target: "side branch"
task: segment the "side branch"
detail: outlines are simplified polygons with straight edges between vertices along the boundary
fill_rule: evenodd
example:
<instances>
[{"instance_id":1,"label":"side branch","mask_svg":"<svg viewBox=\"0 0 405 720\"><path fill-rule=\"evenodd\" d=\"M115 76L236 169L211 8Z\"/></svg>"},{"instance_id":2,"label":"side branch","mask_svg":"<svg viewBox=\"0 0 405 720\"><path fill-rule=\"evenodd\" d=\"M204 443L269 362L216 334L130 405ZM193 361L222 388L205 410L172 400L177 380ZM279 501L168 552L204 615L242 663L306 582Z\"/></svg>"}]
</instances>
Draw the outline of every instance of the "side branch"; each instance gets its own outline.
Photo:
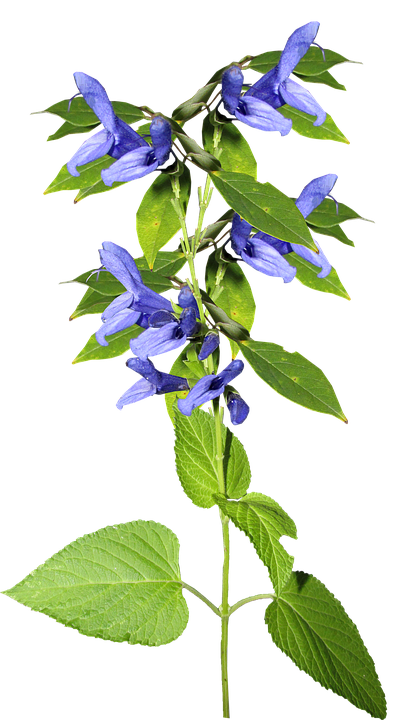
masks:
<instances>
[{"instance_id":1,"label":"side branch","mask_svg":"<svg viewBox=\"0 0 405 720\"><path fill-rule=\"evenodd\" d=\"M274 599L277 597L273 594L270 593L266 594L260 594L253 596L248 597L239 601L232 606L229 610L229 616L241 607L246 604L257 600L266 599Z\"/></svg>"},{"instance_id":2,"label":"side branch","mask_svg":"<svg viewBox=\"0 0 405 720\"><path fill-rule=\"evenodd\" d=\"M210 601L202 594L197 590L191 586L183 582L182 581L182 586L201 600L217 615L221 618L221 613L219 609Z\"/></svg>"}]
</instances>

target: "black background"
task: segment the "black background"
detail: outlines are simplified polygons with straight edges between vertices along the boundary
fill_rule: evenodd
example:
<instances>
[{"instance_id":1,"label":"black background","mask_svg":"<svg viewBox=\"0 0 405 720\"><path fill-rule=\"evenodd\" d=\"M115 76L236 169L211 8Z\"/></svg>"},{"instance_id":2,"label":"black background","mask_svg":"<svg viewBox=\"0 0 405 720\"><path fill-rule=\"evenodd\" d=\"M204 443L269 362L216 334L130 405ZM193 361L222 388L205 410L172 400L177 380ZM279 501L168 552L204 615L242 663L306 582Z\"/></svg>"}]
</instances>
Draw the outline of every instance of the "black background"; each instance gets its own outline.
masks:
<instances>
[{"instance_id":1,"label":"black background","mask_svg":"<svg viewBox=\"0 0 405 720\"><path fill-rule=\"evenodd\" d=\"M180 537L183 578L219 602L220 535L216 511L198 511L180 492L173 469L172 432L158 397L119 413L112 407L116 398L135 378L121 360L72 367L69 362L99 322L93 317L69 324L65 321L81 294L80 287L56 287L56 282L97 265L97 248L102 239L112 239L138 254L133 231L134 210L150 178L73 207L69 193L42 197L42 191L79 143L74 137L46 145L43 138L57 126L58 119L26 115L75 92L71 71L79 68L98 76L113 98L148 104L165 113L184 100L220 66L243 55L281 46L291 29L309 18L289 13L264 26L257 22L252 33L240 18L240 32L227 33L226 17L213 32L206 21L198 33L187 28L156 27L145 17L136 27L122 20L105 34L85 33L79 24L69 29L58 52L44 42L27 53L25 153L28 147L32 172L24 191L24 207L16 221L25 228L29 259L22 271L28 285L24 359L18 363L11 428L22 439L8 496L0 586L6 589L64 543L89 530L135 517L154 518L169 525ZM325 238L324 248L353 297L352 303L266 278L249 269L259 307L254 337L279 341L289 349L298 349L323 368L333 383L351 423L348 427L331 418L306 412L277 397L247 370L235 383L253 407L248 422L236 430L251 457L255 488L276 497L299 523L299 543L284 542L298 557L296 567L315 574L340 598L360 628L387 687L385 627L376 607L380 584L381 500L376 501L377 465L383 459L377 432L383 400L376 389L366 390L377 364L374 353L365 366L362 354L374 346L378 295L370 296L378 227L354 222L344 227L358 244L356 251ZM113 708L134 712L141 696L156 718L175 710L189 717L219 717L218 656L218 623L206 608L187 593L193 619L183 638L172 646L155 650L115 646L82 637L3 598L1 605L12 674L17 668L28 698L40 688L59 687L65 712L77 710L77 693L81 696L81 710L96 713ZM313 92L354 143L350 146L305 140L292 134L284 139L243 128L258 157L258 179L268 179L293 196L313 176L332 170L341 175L334 194L364 215L378 220L377 186L369 181L375 171L368 117L374 73L370 34L364 33L361 21L352 23L324 17L319 42L365 62L365 67L339 67L334 74L351 88L346 94L315 86ZM355 717L355 709L316 686L274 648L262 624L263 602L237 612L231 623L231 685L234 718L284 711L290 718L303 709L320 718L335 711L345 718ZM233 530L232 600L269 589L265 573L245 539ZM214 220L226 207L216 197L206 220ZM199 141L202 116L186 127ZM173 356L156 359L158 367L166 369ZM193 228L195 199L192 195L189 228ZM204 175L191 165L195 185Z\"/></svg>"}]
</instances>

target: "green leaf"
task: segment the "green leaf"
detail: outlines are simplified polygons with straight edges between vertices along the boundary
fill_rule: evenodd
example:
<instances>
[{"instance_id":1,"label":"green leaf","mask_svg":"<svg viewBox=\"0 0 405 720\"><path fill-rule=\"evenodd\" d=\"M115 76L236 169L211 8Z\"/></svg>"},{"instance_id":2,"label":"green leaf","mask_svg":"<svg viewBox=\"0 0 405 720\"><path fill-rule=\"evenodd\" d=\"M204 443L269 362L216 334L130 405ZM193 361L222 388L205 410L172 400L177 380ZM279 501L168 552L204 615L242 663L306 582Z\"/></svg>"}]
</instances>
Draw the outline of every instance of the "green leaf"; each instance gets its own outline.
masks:
<instances>
[{"instance_id":1,"label":"green leaf","mask_svg":"<svg viewBox=\"0 0 405 720\"><path fill-rule=\"evenodd\" d=\"M236 526L246 534L254 546L259 557L268 569L271 581L277 594L281 591L291 574L294 558L289 555L279 541L281 536L286 535L294 539L298 538L295 523L279 505L272 499L260 493L249 493L237 502L229 501L222 495L215 495L215 501L225 515L231 519Z\"/></svg>"},{"instance_id":2,"label":"green leaf","mask_svg":"<svg viewBox=\"0 0 405 720\"><path fill-rule=\"evenodd\" d=\"M253 154L248 143L238 129L233 123L227 123L222 126L222 132L221 139L218 146L222 151L220 157L221 168L225 171L231 171L244 173L251 176L256 180L257 174L257 164ZM204 119L202 131L204 148L213 155L214 150L213 137L214 129L209 115Z\"/></svg>"},{"instance_id":3,"label":"green leaf","mask_svg":"<svg viewBox=\"0 0 405 720\"><path fill-rule=\"evenodd\" d=\"M317 278L321 268L315 266L294 252L285 255L284 258L288 261L291 266L296 267L297 271L296 277L301 283L310 288L316 290L337 295L346 299L350 300L350 297L341 282L335 269L331 270L327 277L323 278Z\"/></svg>"},{"instance_id":4,"label":"green leaf","mask_svg":"<svg viewBox=\"0 0 405 720\"><path fill-rule=\"evenodd\" d=\"M154 270L150 271L147 261L145 257L137 258L135 260L137 266L141 273L144 283L151 287L150 283L153 282L152 278L156 275L166 277L164 278L175 276L179 270L183 267L186 261L184 254L180 251L163 251L157 253L154 265Z\"/></svg>"},{"instance_id":5,"label":"green leaf","mask_svg":"<svg viewBox=\"0 0 405 720\"><path fill-rule=\"evenodd\" d=\"M249 337L249 332L244 326L230 318L224 310L213 302L209 296L205 292L200 289L202 300L205 306L209 311L218 328L231 340L238 341L247 340Z\"/></svg>"},{"instance_id":6,"label":"green leaf","mask_svg":"<svg viewBox=\"0 0 405 720\"><path fill-rule=\"evenodd\" d=\"M208 225L203 231L203 238L201 242L197 251L198 252L205 249L208 244L217 238L217 237L232 220L234 213L232 209L230 209L220 217L217 221L213 223Z\"/></svg>"},{"instance_id":7,"label":"green leaf","mask_svg":"<svg viewBox=\"0 0 405 720\"><path fill-rule=\"evenodd\" d=\"M58 130L54 134L49 136L47 141L51 141L56 140L71 134L83 133L90 132L96 128L100 124L97 122L96 124L88 126L81 126L73 125L68 122L64 122Z\"/></svg>"},{"instance_id":8,"label":"green leaf","mask_svg":"<svg viewBox=\"0 0 405 720\"><path fill-rule=\"evenodd\" d=\"M317 75L305 75L294 72L294 75L300 80L307 82L314 83L318 83L326 85L335 89L346 91L346 87L338 82L332 75L332 74L327 71Z\"/></svg>"},{"instance_id":9,"label":"green leaf","mask_svg":"<svg viewBox=\"0 0 405 720\"><path fill-rule=\"evenodd\" d=\"M100 175L101 171L111 166L115 160L107 154L102 157L79 167L80 177L75 177L69 173L65 163L61 166L56 174L48 185L43 189L42 194L45 198L49 195L58 195L62 192L72 192L78 190L73 199L73 204L77 205L84 200L95 195L101 195L112 192L118 188L131 183L127 182L114 182L110 187L104 184Z\"/></svg>"},{"instance_id":10,"label":"green leaf","mask_svg":"<svg viewBox=\"0 0 405 720\"><path fill-rule=\"evenodd\" d=\"M347 419L343 413L332 386L322 371L297 352L291 353L286 352L281 346L272 343L260 342L251 340L238 343L243 355L258 375L269 385L280 394L294 402L312 410L323 413L330 414L347 423Z\"/></svg>"},{"instance_id":11,"label":"green leaf","mask_svg":"<svg viewBox=\"0 0 405 720\"><path fill-rule=\"evenodd\" d=\"M204 508L211 508L215 503L213 494L218 492L218 484L215 421L211 414L195 409L190 417L184 416L177 409L175 413L175 427L176 439L175 444L176 466L180 481L185 492L195 505ZM244 494L249 486L251 477L249 464L246 454L242 445L229 429L222 425L222 436L224 452L224 471L227 497L237 498Z\"/></svg>"},{"instance_id":12,"label":"green leaf","mask_svg":"<svg viewBox=\"0 0 405 720\"><path fill-rule=\"evenodd\" d=\"M158 251L180 230L180 222L171 201L174 197L170 176L162 173L158 175L144 196L136 214L136 225L139 242L151 269L152 268ZM184 212L186 212L191 190L191 179L189 169L185 166L180 178L180 201Z\"/></svg>"},{"instance_id":13,"label":"green leaf","mask_svg":"<svg viewBox=\"0 0 405 720\"><path fill-rule=\"evenodd\" d=\"M333 200L325 198L319 206L308 215L307 221L310 225L318 227L330 227L338 225L343 222L352 219L359 219L366 220L366 218L361 217L358 213L342 203L338 202L338 213L336 210L336 206Z\"/></svg>"},{"instance_id":14,"label":"green leaf","mask_svg":"<svg viewBox=\"0 0 405 720\"><path fill-rule=\"evenodd\" d=\"M325 57L325 61L322 52L319 47L310 47L295 69L296 74L308 76L319 75L324 73L336 65L346 62L351 62L341 55L330 50L324 49ZM252 59L247 67L255 70L263 74L266 73L277 65L281 55L281 51L271 51L256 56Z\"/></svg>"},{"instance_id":15,"label":"green leaf","mask_svg":"<svg viewBox=\"0 0 405 720\"><path fill-rule=\"evenodd\" d=\"M331 228L319 228L314 225L309 225L311 232L315 235L321 235L321 237L329 237L338 242L342 245L346 245L346 247L355 248L357 247L356 243L352 239L342 227L341 225L335 225Z\"/></svg>"},{"instance_id":16,"label":"green leaf","mask_svg":"<svg viewBox=\"0 0 405 720\"><path fill-rule=\"evenodd\" d=\"M285 105L277 109L283 116L292 120L293 124L293 130L305 137L316 139L331 140L348 144L350 143L336 125L331 117L327 115L326 119L322 125L315 127L313 124L315 117L287 105Z\"/></svg>"},{"instance_id":17,"label":"green leaf","mask_svg":"<svg viewBox=\"0 0 405 720\"><path fill-rule=\"evenodd\" d=\"M323 686L348 700L358 708L367 711L372 717L384 719L386 715L386 701L373 662L361 638L356 626L348 616L340 603L318 579L303 572L294 572L278 598L274 600L266 610L265 621L274 642L295 664Z\"/></svg>"},{"instance_id":18,"label":"green leaf","mask_svg":"<svg viewBox=\"0 0 405 720\"><path fill-rule=\"evenodd\" d=\"M84 315L91 314L102 313L111 302L111 297L103 295L89 287L85 293L82 299L75 310L69 318L70 321Z\"/></svg>"},{"instance_id":19,"label":"green leaf","mask_svg":"<svg viewBox=\"0 0 405 720\"><path fill-rule=\"evenodd\" d=\"M223 263L219 264L216 259L216 252L214 251L209 257L206 268L206 275L205 279L207 292L217 305L225 311L228 316L245 327L250 332L253 325L255 310L255 304L252 292L248 281L239 263ZM235 341L230 340L232 352L232 358L235 358L240 348Z\"/></svg>"},{"instance_id":20,"label":"green leaf","mask_svg":"<svg viewBox=\"0 0 405 720\"><path fill-rule=\"evenodd\" d=\"M83 127L100 124L100 121L97 116L81 95L72 98L70 105L70 110L68 110L69 104L69 98L58 101L38 110L33 110L27 114L31 117L38 115L49 115L60 118L70 125ZM145 119L145 115L137 105L126 100L112 100L113 109L116 115L129 125Z\"/></svg>"},{"instance_id":21,"label":"green leaf","mask_svg":"<svg viewBox=\"0 0 405 720\"><path fill-rule=\"evenodd\" d=\"M317 250L303 217L293 201L269 183L259 183L251 177L243 173L227 172L212 172L211 175L214 185L230 206L254 227L264 232L284 241L303 245L315 251Z\"/></svg>"},{"instance_id":22,"label":"green leaf","mask_svg":"<svg viewBox=\"0 0 405 720\"><path fill-rule=\"evenodd\" d=\"M129 350L129 342L132 338L136 338L144 329L135 325L129 328L108 336L107 340L109 344L105 347L100 345L95 338L95 334L91 336L88 342L73 361L74 364L90 360L97 360L108 359L119 356Z\"/></svg>"},{"instance_id":23,"label":"green leaf","mask_svg":"<svg viewBox=\"0 0 405 720\"><path fill-rule=\"evenodd\" d=\"M151 521L136 521L105 528L79 538L54 555L5 594L32 609L43 613L85 635L118 642L155 646L169 643L181 635L188 623L188 607L183 597L179 563L179 545L177 537L167 527Z\"/></svg>"}]
</instances>

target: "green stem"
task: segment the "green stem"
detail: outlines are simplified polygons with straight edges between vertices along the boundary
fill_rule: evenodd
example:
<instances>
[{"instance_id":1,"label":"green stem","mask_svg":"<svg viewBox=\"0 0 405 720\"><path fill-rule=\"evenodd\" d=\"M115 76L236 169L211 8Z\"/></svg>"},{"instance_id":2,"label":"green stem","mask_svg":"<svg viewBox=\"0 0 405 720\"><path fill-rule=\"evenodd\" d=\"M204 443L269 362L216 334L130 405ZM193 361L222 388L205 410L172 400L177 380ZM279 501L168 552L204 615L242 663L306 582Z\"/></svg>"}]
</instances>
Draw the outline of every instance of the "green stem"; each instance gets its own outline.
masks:
<instances>
[{"instance_id":1,"label":"green stem","mask_svg":"<svg viewBox=\"0 0 405 720\"><path fill-rule=\"evenodd\" d=\"M195 597L201 602L209 608L217 617L221 617L221 613L218 606L209 599L206 595L196 588L182 580L181 582L183 586L184 590L185 590Z\"/></svg>"},{"instance_id":2,"label":"green stem","mask_svg":"<svg viewBox=\"0 0 405 720\"><path fill-rule=\"evenodd\" d=\"M270 593L265 594L260 594L253 596L248 597L239 601L229 608L229 616L241 607L246 604L257 600L266 599L275 599L275 595Z\"/></svg>"},{"instance_id":3,"label":"green stem","mask_svg":"<svg viewBox=\"0 0 405 720\"><path fill-rule=\"evenodd\" d=\"M229 519L220 511L223 539L223 550L224 554L222 580L222 601L219 609L193 588L183 583L183 586L202 600L217 614L221 616L221 666L223 705L223 718L229 718L229 695L227 662L228 650L228 630L230 610L228 599L229 573ZM182 248L188 263L195 298L198 306L201 322L204 322L204 311L199 286L196 275L194 260L201 238L201 233L204 216L212 195L211 180L208 174L206 181L203 195L199 187L199 214L197 226L191 248L190 245L185 216L180 200L180 185L178 177L172 178L172 185L175 198L171 201L178 216L183 234L182 243ZM223 465L222 418L218 397L212 402L215 421L216 450L218 489L221 494L226 493ZM218 158L221 153L219 145L223 129L217 125L214 130L213 142L214 148L213 154ZM210 374L214 372L214 365L212 355L203 363Z\"/></svg>"}]
</instances>

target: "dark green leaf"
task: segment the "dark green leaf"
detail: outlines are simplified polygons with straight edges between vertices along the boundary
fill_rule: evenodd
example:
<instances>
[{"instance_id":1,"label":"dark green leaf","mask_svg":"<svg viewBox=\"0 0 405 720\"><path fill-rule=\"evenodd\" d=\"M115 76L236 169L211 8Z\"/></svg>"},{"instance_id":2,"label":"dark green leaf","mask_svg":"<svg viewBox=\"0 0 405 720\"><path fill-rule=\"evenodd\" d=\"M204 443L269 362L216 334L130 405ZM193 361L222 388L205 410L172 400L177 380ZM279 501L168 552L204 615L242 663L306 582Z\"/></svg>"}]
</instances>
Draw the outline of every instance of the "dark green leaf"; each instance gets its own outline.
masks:
<instances>
[{"instance_id":1,"label":"dark green leaf","mask_svg":"<svg viewBox=\"0 0 405 720\"><path fill-rule=\"evenodd\" d=\"M180 105L173 111L172 116L175 121L179 123L188 121L200 112L202 108L206 107L206 105L213 91L216 87L218 83L216 81L207 84L196 92L194 96Z\"/></svg>"},{"instance_id":2,"label":"dark green leaf","mask_svg":"<svg viewBox=\"0 0 405 720\"><path fill-rule=\"evenodd\" d=\"M317 75L308 76L293 72L298 79L306 82L323 84L333 88L345 91L346 90L345 86L339 83L332 75L332 74L327 71Z\"/></svg>"},{"instance_id":3,"label":"dark green leaf","mask_svg":"<svg viewBox=\"0 0 405 720\"><path fill-rule=\"evenodd\" d=\"M155 282L152 279L154 275L159 275L165 277L170 277L175 276L180 269L184 266L186 259L183 253L179 251L163 251L158 252L154 263L154 268L153 272L149 269L147 261L145 257L137 258L135 260L137 266L141 273L144 283L151 287L151 282Z\"/></svg>"},{"instance_id":4,"label":"dark green leaf","mask_svg":"<svg viewBox=\"0 0 405 720\"><path fill-rule=\"evenodd\" d=\"M331 117L327 115L326 119L322 125L314 127L313 123L316 117L298 110L287 105L285 105L277 109L283 116L292 120L293 124L293 130L302 136L314 139L318 139L331 140L347 144L351 144L336 125Z\"/></svg>"},{"instance_id":5,"label":"dark green leaf","mask_svg":"<svg viewBox=\"0 0 405 720\"><path fill-rule=\"evenodd\" d=\"M316 47L310 47L307 52L295 68L297 74L306 76L317 75L324 73L334 66L344 62L351 62L339 54L327 49L324 50L325 54L325 61L323 58L322 51ZM256 56L252 59L247 67L255 70L263 74L266 73L277 65L280 59L281 51L271 51Z\"/></svg>"},{"instance_id":6,"label":"dark green leaf","mask_svg":"<svg viewBox=\"0 0 405 720\"><path fill-rule=\"evenodd\" d=\"M246 69L252 69L264 74L268 72L278 64L281 55L281 51L269 51L271 52L266 52L253 57Z\"/></svg>"},{"instance_id":7,"label":"dark green leaf","mask_svg":"<svg viewBox=\"0 0 405 720\"><path fill-rule=\"evenodd\" d=\"M88 288L85 293L82 299L75 310L70 317L69 320L75 319L84 315L102 313L110 303L112 301L112 297L101 294L90 288Z\"/></svg>"},{"instance_id":8,"label":"dark green leaf","mask_svg":"<svg viewBox=\"0 0 405 720\"><path fill-rule=\"evenodd\" d=\"M350 240L340 226L341 225L335 225L331 227L318 227L314 225L307 223L309 228L316 233L324 235L333 237L337 239L341 242L349 246L354 247L354 243Z\"/></svg>"},{"instance_id":9,"label":"dark green leaf","mask_svg":"<svg viewBox=\"0 0 405 720\"><path fill-rule=\"evenodd\" d=\"M323 686L348 700L358 708L367 711L372 717L382 719L386 718L386 701L373 662L361 638L356 626L348 616L340 603L318 579L303 572L294 572L278 598L274 600L266 610L265 621L274 642L299 668L307 673Z\"/></svg>"},{"instance_id":10,"label":"dark green leaf","mask_svg":"<svg viewBox=\"0 0 405 720\"><path fill-rule=\"evenodd\" d=\"M58 130L54 134L49 136L47 140L50 141L56 140L71 134L83 133L90 132L98 127L99 123L93 125L87 126L83 126L73 125L68 122L64 122Z\"/></svg>"},{"instance_id":11,"label":"dark green leaf","mask_svg":"<svg viewBox=\"0 0 405 720\"><path fill-rule=\"evenodd\" d=\"M315 266L292 251L283 257L288 261L291 266L296 267L297 271L296 277L301 283L310 288L316 290L337 295L346 299L350 300L350 297L340 281L336 271L333 267L327 277L323 278L317 278L320 268Z\"/></svg>"},{"instance_id":12,"label":"dark green leaf","mask_svg":"<svg viewBox=\"0 0 405 720\"><path fill-rule=\"evenodd\" d=\"M257 173L257 164L249 145L241 133L233 123L227 123L222 126L222 132L221 139L218 146L222 151L219 159L223 170L244 173L251 176L256 179ZM205 150L210 153L214 152L213 138L214 128L210 121L210 116L207 116L203 123L203 142Z\"/></svg>"},{"instance_id":13,"label":"dark green leaf","mask_svg":"<svg viewBox=\"0 0 405 720\"><path fill-rule=\"evenodd\" d=\"M78 97L72 99L70 110L68 113L69 100L60 101L45 110L35 114L49 113L57 115L71 124L81 126L87 126L99 124L99 119L87 104L83 97ZM123 120L129 124L139 121L145 117L144 113L136 106L125 102L113 101L112 103L115 113Z\"/></svg>"},{"instance_id":14,"label":"dark green leaf","mask_svg":"<svg viewBox=\"0 0 405 720\"><path fill-rule=\"evenodd\" d=\"M221 166L219 161L213 156L204 150L191 138L187 135L180 125L170 118L165 118L170 124L173 132L179 140L190 160L199 167L207 172L220 169Z\"/></svg>"},{"instance_id":15,"label":"dark green leaf","mask_svg":"<svg viewBox=\"0 0 405 720\"><path fill-rule=\"evenodd\" d=\"M95 337L95 334L91 336L88 342L73 361L74 364L90 360L95 360L108 359L119 356L129 350L129 341L133 338L135 338L144 330L135 324L134 326L111 335L106 338L109 343L107 347L99 345Z\"/></svg>"},{"instance_id":16,"label":"dark green leaf","mask_svg":"<svg viewBox=\"0 0 405 720\"><path fill-rule=\"evenodd\" d=\"M336 210L336 206L334 201L326 197L321 204L307 217L307 222L312 226L321 227L319 228L336 226L345 221L352 219L366 219L361 217L358 213L342 203L339 202L338 207L338 213Z\"/></svg>"},{"instance_id":17,"label":"dark green leaf","mask_svg":"<svg viewBox=\"0 0 405 720\"><path fill-rule=\"evenodd\" d=\"M217 238L217 237L232 220L234 212L231 208L219 218L216 222L211 224L207 226L204 230L203 238L197 251L203 250L208 244Z\"/></svg>"},{"instance_id":18,"label":"dark green leaf","mask_svg":"<svg viewBox=\"0 0 405 720\"><path fill-rule=\"evenodd\" d=\"M66 190L70 190L85 189L99 182L101 183L100 176L101 170L110 167L115 160L111 157L107 155L99 159L79 167L80 176L76 177L72 176L68 171L65 164L56 177L44 192L46 194Z\"/></svg>"},{"instance_id":19,"label":"dark green leaf","mask_svg":"<svg viewBox=\"0 0 405 720\"><path fill-rule=\"evenodd\" d=\"M244 326L230 318L224 310L213 302L209 296L203 291L201 291L202 299L205 306L209 311L218 328L231 340L238 341L247 340L249 337L249 332Z\"/></svg>"}]
</instances>

